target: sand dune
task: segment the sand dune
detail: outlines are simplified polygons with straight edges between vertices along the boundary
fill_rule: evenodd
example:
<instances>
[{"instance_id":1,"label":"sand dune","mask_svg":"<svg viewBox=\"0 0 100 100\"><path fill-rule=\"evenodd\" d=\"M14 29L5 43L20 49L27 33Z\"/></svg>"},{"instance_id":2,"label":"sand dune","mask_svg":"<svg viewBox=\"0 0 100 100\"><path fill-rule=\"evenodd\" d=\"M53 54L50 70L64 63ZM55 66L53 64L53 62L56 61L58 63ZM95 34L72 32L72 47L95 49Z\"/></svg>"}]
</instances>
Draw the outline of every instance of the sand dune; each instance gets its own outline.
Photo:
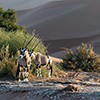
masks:
<instances>
[{"instance_id":1,"label":"sand dune","mask_svg":"<svg viewBox=\"0 0 100 100\"><path fill-rule=\"evenodd\" d=\"M95 4L94 2L88 2L85 0L84 2L79 0L77 0L77 2L74 1L70 2L70 3L66 1L52 2L50 4L48 3L42 6L38 7L35 9L28 10L28 13L25 12L24 16L19 17L18 23L27 27L27 29L32 31L34 29L41 35L39 36L44 36L45 41L46 40L57 39L76 38L81 37L85 37L93 35L99 34L100 30L99 27L100 19L99 21L100 14L98 13L99 11L99 7L97 6L100 2L99 0L98 2L96 1L98 0L94 1L98 3ZM49 4L49 9L48 7ZM53 4L53 8L52 6Z\"/></svg>"},{"instance_id":2,"label":"sand dune","mask_svg":"<svg viewBox=\"0 0 100 100\"><path fill-rule=\"evenodd\" d=\"M97 35L88 37L83 38L85 37L81 38L77 38L67 39L53 40L50 40L44 41L47 46L50 42L51 43L48 48L51 53L57 52L61 50L61 47L71 48L77 45L81 45L79 44L84 43L91 41L92 40L98 39L96 38L100 37L100 35Z\"/></svg>"},{"instance_id":3,"label":"sand dune","mask_svg":"<svg viewBox=\"0 0 100 100\"><path fill-rule=\"evenodd\" d=\"M2 5L4 9L12 8L16 10L23 10L37 7L42 5L48 2L53 1L57 1L55 0L0 0L0 2ZM60 0L56 0L58 1Z\"/></svg>"},{"instance_id":4,"label":"sand dune","mask_svg":"<svg viewBox=\"0 0 100 100\"><path fill-rule=\"evenodd\" d=\"M94 37L93 35L92 37L83 38L82 40L80 39L80 41L77 40L78 41L78 44L76 44L77 42L75 41L69 43L71 44L70 47L68 47L68 45L66 45L65 47L69 48L69 49L72 49L74 52L78 46L81 46L81 43L86 43L89 46L89 44L91 44L95 53L96 52L97 54L100 54L100 36L97 35L98 37ZM55 52L57 52L51 53L51 56L53 56L58 58L62 58L65 57L65 52L66 50L63 49ZM83 42L83 39L84 39L84 42ZM73 45L71 43L73 43L74 45ZM82 42L79 42L82 41ZM75 42L75 45L74 42ZM71 46L72 45L72 46Z\"/></svg>"},{"instance_id":5,"label":"sand dune","mask_svg":"<svg viewBox=\"0 0 100 100\"><path fill-rule=\"evenodd\" d=\"M35 29L37 34L38 32L39 34L39 36L44 38L44 41L45 45L46 45L50 43L52 44L48 47L48 49L52 56L59 57L61 57L60 58L64 56L64 51L60 49L62 48L60 47L75 48L83 42L84 43L89 43L93 45L94 46L94 50L98 53L100 53L99 49L100 47L100 12L99 14L100 8L100 0L58 0L41 0L43 1L39 0L36 1L32 0L27 1L25 0L21 0L19 4L19 0L15 2L17 3L15 4L13 0L11 7L15 8L17 12L18 19L17 23L21 25L24 25L27 29L28 30L32 31Z\"/></svg>"},{"instance_id":6,"label":"sand dune","mask_svg":"<svg viewBox=\"0 0 100 100\"><path fill-rule=\"evenodd\" d=\"M83 43L87 43L90 41L94 41L94 45L96 41L93 40L96 40L99 36L100 38L100 16L99 12L100 8L99 9L100 1L98 0L93 1L89 0L88 1L86 0L83 1L79 0L63 0L61 1L55 1L49 2L45 4L32 9L22 10L17 11L18 13L18 23L21 25L25 25L27 29L28 30L33 31L31 30L35 29L37 34L38 32L40 36L45 38L44 39L45 45L46 45L50 43L52 44L48 47L48 49L51 54L52 55L56 57L60 57L64 56L64 53L60 53L62 52L61 47L65 47L70 48L80 45L83 41ZM97 51L99 51L95 49L97 48L94 49ZM96 52L98 53L100 53L100 52Z\"/></svg>"}]
</instances>

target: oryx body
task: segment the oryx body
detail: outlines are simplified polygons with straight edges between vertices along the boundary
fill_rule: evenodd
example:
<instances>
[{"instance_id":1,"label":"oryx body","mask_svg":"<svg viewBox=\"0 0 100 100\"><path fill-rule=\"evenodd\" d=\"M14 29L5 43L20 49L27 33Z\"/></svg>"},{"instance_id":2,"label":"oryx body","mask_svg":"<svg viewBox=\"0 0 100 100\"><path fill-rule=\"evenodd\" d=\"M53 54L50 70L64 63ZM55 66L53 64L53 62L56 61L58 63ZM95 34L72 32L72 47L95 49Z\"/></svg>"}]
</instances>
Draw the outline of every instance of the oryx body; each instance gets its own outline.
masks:
<instances>
[{"instance_id":1,"label":"oryx body","mask_svg":"<svg viewBox=\"0 0 100 100\"><path fill-rule=\"evenodd\" d=\"M37 70L37 76L38 76L40 72L40 78L41 76L41 66L46 66L49 71L48 77L50 78L52 74L52 60L50 56L48 55L44 55L38 52L36 53L37 52L32 52L31 55L31 57L36 66ZM39 70L38 68L39 66ZM29 53L30 53L30 52L29 51Z\"/></svg>"},{"instance_id":2,"label":"oryx body","mask_svg":"<svg viewBox=\"0 0 100 100\"><path fill-rule=\"evenodd\" d=\"M24 52L24 55L20 54L17 59L18 63L17 71L16 76L16 78L19 74L19 80L20 82L21 74L21 66L23 68L23 72L22 73L24 81L28 81L28 70L30 69L31 63L31 57L29 55L28 51L26 49ZM25 69L25 68L27 68L27 73Z\"/></svg>"},{"instance_id":3,"label":"oryx body","mask_svg":"<svg viewBox=\"0 0 100 100\"><path fill-rule=\"evenodd\" d=\"M34 37L34 35L29 42L28 42L26 46L25 45L27 37L28 36L26 36L23 47L18 49L21 51L21 54L19 55L17 60L18 64L16 75L16 78L19 74L19 83L21 80L20 81L21 75L21 68L23 68L23 70L22 75L23 73L23 78L25 82L28 81L28 70L30 69L31 63L31 58L27 49L27 47ZM25 68L27 68L27 73L25 69ZM25 46L25 47L24 48L24 46Z\"/></svg>"}]
</instances>

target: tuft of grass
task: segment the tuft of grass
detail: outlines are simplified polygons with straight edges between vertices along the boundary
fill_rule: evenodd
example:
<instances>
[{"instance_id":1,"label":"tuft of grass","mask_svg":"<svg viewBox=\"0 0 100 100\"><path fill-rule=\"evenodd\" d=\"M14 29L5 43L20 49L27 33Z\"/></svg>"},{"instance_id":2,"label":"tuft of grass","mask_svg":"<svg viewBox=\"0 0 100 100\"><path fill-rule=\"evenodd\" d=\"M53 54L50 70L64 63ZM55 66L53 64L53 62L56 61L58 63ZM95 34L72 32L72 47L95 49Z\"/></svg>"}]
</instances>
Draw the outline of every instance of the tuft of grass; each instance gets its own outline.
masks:
<instances>
[{"instance_id":1,"label":"tuft of grass","mask_svg":"<svg viewBox=\"0 0 100 100\"><path fill-rule=\"evenodd\" d=\"M63 67L61 67L60 63L55 63L54 61L52 65L53 67L53 72L51 76L51 78L58 78L59 77L59 73L63 73ZM46 77L44 78L48 77L49 70L45 67L41 67L41 73L42 77ZM38 75L37 74L36 68L33 62L32 67L33 65L32 70L32 75L34 76Z\"/></svg>"}]
</instances>

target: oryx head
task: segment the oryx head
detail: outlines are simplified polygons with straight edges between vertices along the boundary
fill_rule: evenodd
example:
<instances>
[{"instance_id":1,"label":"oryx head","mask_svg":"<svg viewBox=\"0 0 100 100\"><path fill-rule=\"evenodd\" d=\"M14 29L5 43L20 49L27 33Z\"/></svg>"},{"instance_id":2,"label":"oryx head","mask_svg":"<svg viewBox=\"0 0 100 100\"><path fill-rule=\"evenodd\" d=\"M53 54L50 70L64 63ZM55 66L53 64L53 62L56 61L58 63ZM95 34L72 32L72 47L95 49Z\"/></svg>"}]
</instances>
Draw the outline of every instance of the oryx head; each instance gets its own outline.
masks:
<instances>
[{"instance_id":1,"label":"oryx head","mask_svg":"<svg viewBox=\"0 0 100 100\"><path fill-rule=\"evenodd\" d=\"M28 48L19 48L20 52L21 50L21 55L25 55L24 54L27 49Z\"/></svg>"},{"instance_id":2,"label":"oryx head","mask_svg":"<svg viewBox=\"0 0 100 100\"><path fill-rule=\"evenodd\" d=\"M38 41L38 43L36 43L37 39L35 41L33 44L30 50L29 50L29 54L31 56L31 54L35 54L33 53L36 47L38 46L39 43L40 43L40 41ZM33 46L35 47L33 48ZM36 44L35 43L36 43ZM35 45L35 46L34 45Z\"/></svg>"},{"instance_id":3,"label":"oryx head","mask_svg":"<svg viewBox=\"0 0 100 100\"><path fill-rule=\"evenodd\" d=\"M19 48L20 52L21 50L21 55L25 55L26 50L28 53L27 47L31 41L32 41L35 36L35 34L31 39L27 44L26 43L27 38L27 35L26 35L24 43L22 48ZM25 47L25 43L26 45Z\"/></svg>"}]
</instances>

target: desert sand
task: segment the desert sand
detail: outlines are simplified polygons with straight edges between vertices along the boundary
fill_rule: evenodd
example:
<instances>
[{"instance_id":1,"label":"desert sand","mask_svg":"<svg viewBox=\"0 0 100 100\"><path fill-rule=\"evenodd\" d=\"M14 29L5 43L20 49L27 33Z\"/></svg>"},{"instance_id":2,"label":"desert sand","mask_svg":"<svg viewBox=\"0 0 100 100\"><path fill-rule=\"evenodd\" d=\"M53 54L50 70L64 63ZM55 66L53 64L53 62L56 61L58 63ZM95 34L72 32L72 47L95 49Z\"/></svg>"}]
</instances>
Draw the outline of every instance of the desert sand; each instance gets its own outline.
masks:
<instances>
[{"instance_id":1,"label":"desert sand","mask_svg":"<svg viewBox=\"0 0 100 100\"><path fill-rule=\"evenodd\" d=\"M100 52L99 48L100 48L100 24L100 12L99 14L100 9L99 4L100 6L100 1L98 0L74 0L36 0L28 0L30 1L22 0L16 0L18 1L12 0L3 0L5 1L0 0L1 4L4 8L5 9L9 8L13 8L16 10L18 19L17 23L25 26L27 30L33 31L35 29L37 35L38 33L40 37L43 37L45 45L48 45L50 42L50 46L48 48L49 53L50 51L50 55L55 57L62 58L64 55L64 50L61 49L61 47L64 47L75 50L75 48L83 43L92 44L93 48L94 46L94 51L99 54Z\"/></svg>"},{"instance_id":2,"label":"desert sand","mask_svg":"<svg viewBox=\"0 0 100 100\"><path fill-rule=\"evenodd\" d=\"M5 9L10 8L8 7L13 8L16 10L18 19L17 23L25 26L27 30L32 31L35 29L37 35L38 33L40 37L44 39L45 46L46 45L48 45L50 43L48 50L51 56L60 58L64 57L64 50L61 49L61 47L64 47L75 50L77 46L80 46L82 42L83 43L91 44L94 48L94 51L99 54L100 52L99 48L100 48L100 24L100 12L99 14L100 9L99 4L100 6L100 0L57 0L42 0L42 3L41 0L28 0L30 1L23 0L19 1L21 0L14 1L16 0L9 0L9 2L0 0L1 4L4 8Z\"/></svg>"},{"instance_id":3,"label":"desert sand","mask_svg":"<svg viewBox=\"0 0 100 100\"><path fill-rule=\"evenodd\" d=\"M58 1L52 1L44 4L40 6L38 6L34 8L22 10L23 9L17 10L18 21L17 23L21 25L24 25L27 29L28 30L33 31L35 28L36 34L38 33L40 37L43 37L45 45L48 45L50 42L50 47L49 45L48 49L51 55L52 56L56 57L61 58L64 56L64 50L61 49L61 47L65 47L71 49L75 48L83 42L83 43L92 44L96 53L100 53L100 51L98 50L100 46L100 28L99 30L100 22L100 18L99 9L100 1L98 0L92 1L90 0L86 1L88 0L81 1L83 0L62 0Z\"/></svg>"}]
</instances>

